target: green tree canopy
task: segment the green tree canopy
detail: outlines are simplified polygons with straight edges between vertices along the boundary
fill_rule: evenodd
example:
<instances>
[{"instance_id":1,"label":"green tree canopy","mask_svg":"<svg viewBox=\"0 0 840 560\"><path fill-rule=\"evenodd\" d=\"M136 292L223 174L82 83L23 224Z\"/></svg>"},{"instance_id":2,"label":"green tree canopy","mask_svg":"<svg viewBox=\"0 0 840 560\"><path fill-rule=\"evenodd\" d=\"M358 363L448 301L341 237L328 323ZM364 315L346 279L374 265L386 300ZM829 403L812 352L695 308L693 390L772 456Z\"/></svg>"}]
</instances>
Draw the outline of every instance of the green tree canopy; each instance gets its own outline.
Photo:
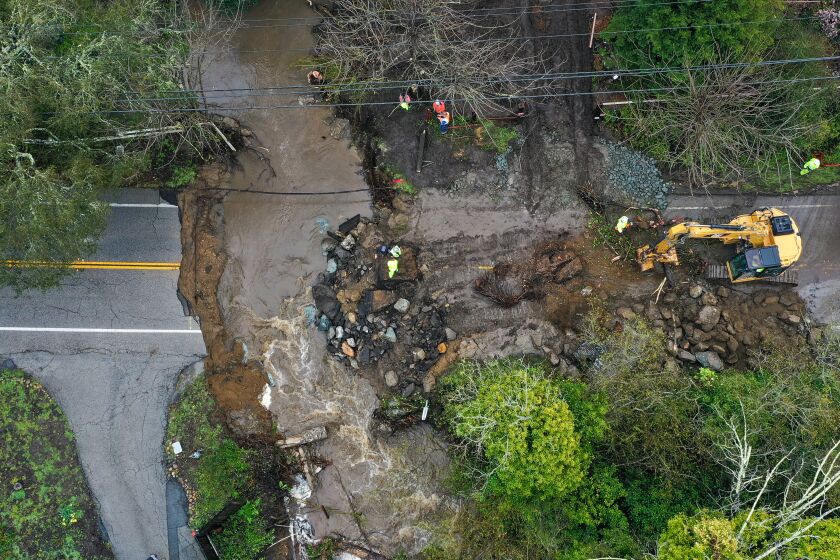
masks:
<instances>
[{"instance_id":1,"label":"green tree canopy","mask_svg":"<svg viewBox=\"0 0 840 560\"><path fill-rule=\"evenodd\" d=\"M182 122L184 118L146 111L163 105L148 98L173 96L181 107L195 102L191 95L177 94L181 64L187 49L182 32L170 31L174 18L158 0L115 0L101 3L88 0L4 0L0 9L0 136L0 260L69 262L89 256L104 225L106 206L97 203L104 189L124 184L150 168L149 150L155 143L154 133L122 139L127 131L152 130ZM54 285L68 268L5 268L0 274L0 282L21 289Z\"/></svg>"},{"instance_id":2,"label":"green tree canopy","mask_svg":"<svg viewBox=\"0 0 840 560\"><path fill-rule=\"evenodd\" d=\"M720 58L721 54L738 56L747 53L763 52L771 46L777 23L742 23L771 21L782 13L783 3L778 0L698 0L682 2L653 3L648 0L637 0L636 2L623 4L616 11L604 34L609 44L608 64L615 68L635 68L705 63ZM637 29L651 29L646 32L624 32ZM677 28L666 31L656 31L663 28Z\"/></svg>"},{"instance_id":3,"label":"green tree canopy","mask_svg":"<svg viewBox=\"0 0 840 560\"><path fill-rule=\"evenodd\" d=\"M446 410L454 434L465 441L478 452L486 463L483 474L486 484L486 492L491 495L505 495L517 501L546 500L560 498L576 490L582 481L591 461L591 454L581 442L581 435L575 428L576 420L564 396L562 384L547 377L542 367L529 365L520 361L503 360L482 364L463 362L446 379L444 386L448 396ZM580 409L591 416L587 429L601 434L605 428L602 411L584 408Z\"/></svg>"}]
</instances>

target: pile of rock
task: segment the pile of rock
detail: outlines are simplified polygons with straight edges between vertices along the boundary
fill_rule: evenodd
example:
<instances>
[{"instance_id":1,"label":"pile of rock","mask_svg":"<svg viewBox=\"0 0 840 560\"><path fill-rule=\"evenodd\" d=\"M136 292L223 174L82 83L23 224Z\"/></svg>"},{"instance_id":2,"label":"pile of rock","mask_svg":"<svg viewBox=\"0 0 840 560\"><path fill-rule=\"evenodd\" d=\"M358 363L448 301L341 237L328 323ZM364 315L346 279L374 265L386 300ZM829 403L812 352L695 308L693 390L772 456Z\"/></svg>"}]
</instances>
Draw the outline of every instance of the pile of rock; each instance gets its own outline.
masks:
<instances>
[{"instance_id":1,"label":"pile of rock","mask_svg":"<svg viewBox=\"0 0 840 560\"><path fill-rule=\"evenodd\" d=\"M673 185L663 180L654 160L632 149L610 142L603 142L602 146L606 161L607 189L611 194L609 198L623 203L637 205L660 208L665 208L667 204L667 197L673 188Z\"/></svg>"},{"instance_id":2,"label":"pile of rock","mask_svg":"<svg viewBox=\"0 0 840 560\"><path fill-rule=\"evenodd\" d=\"M722 286L712 288L695 284L680 292L669 292L658 302L634 303L631 307L618 307L614 312L620 320L630 320L637 316L643 316L655 327L662 329L666 334L669 352L683 362L692 363L718 371L727 365L734 366L748 357L750 350L775 337L782 337L795 344L799 341L804 344L806 335L805 304L793 290L761 289L751 293L745 293Z\"/></svg>"},{"instance_id":3,"label":"pile of rock","mask_svg":"<svg viewBox=\"0 0 840 560\"><path fill-rule=\"evenodd\" d=\"M312 291L315 310L311 315L312 322L325 334L333 356L355 368L376 362L387 356L401 363L407 371L417 373L407 377L418 378L437 362L440 356L449 350L449 345L458 335L445 325L447 304L445 296L421 297L417 294L417 286L422 277L422 270L418 265L418 247L400 242L399 269L393 277L389 277L386 262L391 258L386 252L394 245L385 241L374 223L356 216L341 225L322 242L322 249L327 260L326 271L321 273ZM386 385L393 387L400 383L396 372L388 371L385 376ZM403 394L413 394L417 383L405 383Z\"/></svg>"}]
</instances>

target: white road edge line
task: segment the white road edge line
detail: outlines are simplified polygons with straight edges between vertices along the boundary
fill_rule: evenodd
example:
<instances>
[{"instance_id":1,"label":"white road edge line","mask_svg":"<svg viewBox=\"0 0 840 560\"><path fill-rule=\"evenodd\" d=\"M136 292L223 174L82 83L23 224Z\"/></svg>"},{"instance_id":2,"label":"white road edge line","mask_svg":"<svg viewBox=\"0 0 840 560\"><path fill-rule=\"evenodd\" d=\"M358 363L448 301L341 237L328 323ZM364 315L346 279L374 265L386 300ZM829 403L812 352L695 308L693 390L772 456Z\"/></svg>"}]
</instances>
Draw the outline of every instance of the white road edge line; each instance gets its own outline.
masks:
<instances>
[{"instance_id":1,"label":"white road edge line","mask_svg":"<svg viewBox=\"0 0 840 560\"><path fill-rule=\"evenodd\" d=\"M675 207L668 207L667 210L683 210L716 209L726 209L738 205L732 205L730 206L697 206ZM836 205L824 205L816 204L814 205L779 205L786 209L818 208L823 208L836 207Z\"/></svg>"},{"instance_id":2,"label":"white road edge line","mask_svg":"<svg viewBox=\"0 0 840 560\"><path fill-rule=\"evenodd\" d=\"M70 328L48 327L18 327L0 326L0 331L23 332L56 332L79 333L114 333L137 334L201 334L201 330L197 329L136 329L92 328Z\"/></svg>"},{"instance_id":3,"label":"white road edge line","mask_svg":"<svg viewBox=\"0 0 840 560\"><path fill-rule=\"evenodd\" d=\"M123 208L170 208L177 209L178 206L166 203L160 203L156 204L152 203L112 203L108 204L112 207Z\"/></svg>"}]
</instances>

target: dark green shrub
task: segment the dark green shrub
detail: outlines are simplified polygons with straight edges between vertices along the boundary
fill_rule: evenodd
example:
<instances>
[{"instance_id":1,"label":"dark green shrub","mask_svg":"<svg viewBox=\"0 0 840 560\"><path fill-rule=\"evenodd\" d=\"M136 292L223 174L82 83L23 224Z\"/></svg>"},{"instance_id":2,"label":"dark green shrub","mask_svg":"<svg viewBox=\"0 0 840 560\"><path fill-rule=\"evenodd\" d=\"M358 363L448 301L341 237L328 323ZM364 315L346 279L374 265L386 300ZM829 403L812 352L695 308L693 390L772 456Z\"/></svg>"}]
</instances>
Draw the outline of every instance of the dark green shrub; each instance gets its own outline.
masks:
<instances>
[{"instance_id":1,"label":"dark green shrub","mask_svg":"<svg viewBox=\"0 0 840 560\"><path fill-rule=\"evenodd\" d=\"M762 53L773 45L777 23L737 25L741 22L771 21L782 13L783 3L778 0L727 0L656 3L642 0L622 5L617 9L603 36L607 38L608 47L606 61L612 68L635 68L703 63L719 58L721 53L738 57L752 53ZM652 29L655 31L619 33L630 29ZM690 27L692 29L654 30L673 27Z\"/></svg>"},{"instance_id":2,"label":"dark green shrub","mask_svg":"<svg viewBox=\"0 0 840 560\"><path fill-rule=\"evenodd\" d=\"M259 499L252 501L248 501L234 514L228 520L222 532L214 536L213 540L220 553L220 557L226 560L253 560L259 557L263 550L273 542L273 534L267 521L261 516Z\"/></svg>"}]
</instances>

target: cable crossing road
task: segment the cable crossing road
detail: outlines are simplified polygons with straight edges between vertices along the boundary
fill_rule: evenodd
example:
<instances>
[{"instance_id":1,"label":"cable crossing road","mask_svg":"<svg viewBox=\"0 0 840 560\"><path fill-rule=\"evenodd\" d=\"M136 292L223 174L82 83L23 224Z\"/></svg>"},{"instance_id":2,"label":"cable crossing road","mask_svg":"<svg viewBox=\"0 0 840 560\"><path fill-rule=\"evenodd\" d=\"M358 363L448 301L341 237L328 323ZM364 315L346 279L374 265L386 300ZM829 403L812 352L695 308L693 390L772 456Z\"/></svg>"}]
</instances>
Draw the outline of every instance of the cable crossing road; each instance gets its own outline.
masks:
<instances>
[{"instance_id":1,"label":"cable crossing road","mask_svg":"<svg viewBox=\"0 0 840 560\"><path fill-rule=\"evenodd\" d=\"M117 559L144 560L152 553L161 558L188 560L199 557L188 541L169 546L167 527L166 480L162 462L166 414L180 372L206 355L198 321L186 315L176 293L181 250L178 208L161 200L156 190L121 190L112 204L111 216L98 252L91 260L70 265L79 270L54 290L26 292L17 297L12 290L0 290L0 355L11 358L20 367L38 378L62 406L76 435L80 458ZM189 538L188 531L177 531L182 541Z\"/></svg>"}]
</instances>

